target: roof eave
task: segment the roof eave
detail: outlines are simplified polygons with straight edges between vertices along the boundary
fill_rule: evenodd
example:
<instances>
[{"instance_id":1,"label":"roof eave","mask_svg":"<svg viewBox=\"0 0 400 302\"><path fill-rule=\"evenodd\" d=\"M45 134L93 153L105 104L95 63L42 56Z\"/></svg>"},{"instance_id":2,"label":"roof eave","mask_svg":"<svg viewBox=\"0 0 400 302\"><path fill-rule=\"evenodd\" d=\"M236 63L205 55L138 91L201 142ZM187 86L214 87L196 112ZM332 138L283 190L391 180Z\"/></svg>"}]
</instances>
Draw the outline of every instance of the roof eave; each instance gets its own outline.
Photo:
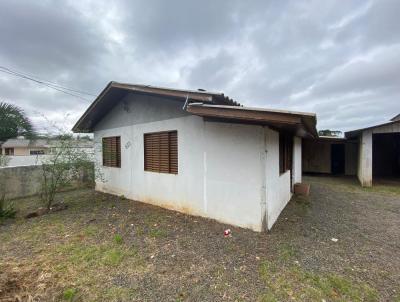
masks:
<instances>
[{"instance_id":1,"label":"roof eave","mask_svg":"<svg viewBox=\"0 0 400 302\"><path fill-rule=\"evenodd\" d=\"M303 137L317 137L318 135L315 127L316 125L316 118L314 114L305 113L303 116L300 112L293 113L274 110L269 111L265 109L253 109L249 107L245 108L241 107L206 105L198 104L190 104L186 110L192 114L204 117L224 120L229 121L235 121L243 123L265 125L269 125L273 127L284 127L296 128L296 135Z\"/></svg>"}]
</instances>

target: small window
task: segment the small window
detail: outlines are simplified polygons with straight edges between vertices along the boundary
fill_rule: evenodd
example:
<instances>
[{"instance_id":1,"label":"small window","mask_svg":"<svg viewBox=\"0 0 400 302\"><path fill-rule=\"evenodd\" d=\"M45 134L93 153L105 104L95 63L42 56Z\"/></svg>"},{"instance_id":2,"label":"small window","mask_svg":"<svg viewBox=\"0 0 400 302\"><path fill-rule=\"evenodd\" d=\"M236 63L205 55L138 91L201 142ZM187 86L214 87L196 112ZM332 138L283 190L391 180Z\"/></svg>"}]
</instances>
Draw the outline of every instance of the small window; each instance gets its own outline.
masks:
<instances>
[{"instance_id":1,"label":"small window","mask_svg":"<svg viewBox=\"0 0 400 302\"><path fill-rule=\"evenodd\" d=\"M177 131L166 131L164 132L150 133L144 134L144 170L153 172L174 174L178 174L178 152Z\"/></svg>"},{"instance_id":2,"label":"small window","mask_svg":"<svg viewBox=\"0 0 400 302\"><path fill-rule=\"evenodd\" d=\"M44 150L30 150L30 155L43 155L45 154Z\"/></svg>"},{"instance_id":3,"label":"small window","mask_svg":"<svg viewBox=\"0 0 400 302\"><path fill-rule=\"evenodd\" d=\"M121 148L120 139L119 135L114 137L104 137L102 140L102 150L103 162L103 166L113 167L117 167L120 168L121 166Z\"/></svg>"},{"instance_id":4,"label":"small window","mask_svg":"<svg viewBox=\"0 0 400 302\"><path fill-rule=\"evenodd\" d=\"M287 134L281 133L279 133L279 164L280 172L281 174L286 172L287 170L291 170L292 166L292 154L293 140L293 136Z\"/></svg>"},{"instance_id":5,"label":"small window","mask_svg":"<svg viewBox=\"0 0 400 302\"><path fill-rule=\"evenodd\" d=\"M14 155L14 148L5 148L5 155Z\"/></svg>"}]
</instances>

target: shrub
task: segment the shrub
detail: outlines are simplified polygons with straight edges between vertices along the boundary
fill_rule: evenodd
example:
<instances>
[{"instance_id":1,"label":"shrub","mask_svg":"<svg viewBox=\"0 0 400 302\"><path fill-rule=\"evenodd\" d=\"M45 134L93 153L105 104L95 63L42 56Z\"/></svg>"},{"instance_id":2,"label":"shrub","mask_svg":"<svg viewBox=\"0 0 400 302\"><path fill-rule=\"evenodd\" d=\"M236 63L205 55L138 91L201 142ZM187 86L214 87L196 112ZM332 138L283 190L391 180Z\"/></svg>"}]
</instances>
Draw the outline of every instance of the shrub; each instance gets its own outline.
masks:
<instances>
[{"instance_id":1,"label":"shrub","mask_svg":"<svg viewBox=\"0 0 400 302\"><path fill-rule=\"evenodd\" d=\"M4 194L1 198L0 196L0 219L3 218L15 218L16 212L12 203L6 201Z\"/></svg>"},{"instance_id":2,"label":"shrub","mask_svg":"<svg viewBox=\"0 0 400 302\"><path fill-rule=\"evenodd\" d=\"M41 166L42 170L42 180L40 196L49 211L53 203L57 191L61 188L67 187L73 182L82 177L82 173L86 174L92 183L94 180L94 171L93 158L83 150L81 150L75 146L76 143L72 136L68 135L61 135L58 140L58 144L54 149L50 157L44 160L43 161Z\"/></svg>"},{"instance_id":3,"label":"shrub","mask_svg":"<svg viewBox=\"0 0 400 302\"><path fill-rule=\"evenodd\" d=\"M122 244L123 243L123 239L121 235L117 234L114 236L114 242L118 244Z\"/></svg>"},{"instance_id":4,"label":"shrub","mask_svg":"<svg viewBox=\"0 0 400 302\"><path fill-rule=\"evenodd\" d=\"M63 299L67 301L73 301L75 297L77 292L76 289L70 288L68 289L66 289L63 293Z\"/></svg>"}]
</instances>

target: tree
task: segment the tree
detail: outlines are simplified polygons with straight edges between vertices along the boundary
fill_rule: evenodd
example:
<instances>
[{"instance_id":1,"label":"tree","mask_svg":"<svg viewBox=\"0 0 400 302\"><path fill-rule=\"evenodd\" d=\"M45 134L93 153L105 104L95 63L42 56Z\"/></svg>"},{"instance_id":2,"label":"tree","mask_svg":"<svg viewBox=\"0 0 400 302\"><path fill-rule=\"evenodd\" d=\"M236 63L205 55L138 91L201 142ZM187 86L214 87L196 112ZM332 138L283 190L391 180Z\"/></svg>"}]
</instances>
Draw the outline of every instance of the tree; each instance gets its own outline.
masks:
<instances>
[{"instance_id":1,"label":"tree","mask_svg":"<svg viewBox=\"0 0 400 302\"><path fill-rule=\"evenodd\" d=\"M0 102L0 141L6 141L7 139L16 137L21 135L31 137L34 135L34 131L33 126L30 120L26 116L23 110L19 107L15 105L6 103L4 102Z\"/></svg>"},{"instance_id":2,"label":"tree","mask_svg":"<svg viewBox=\"0 0 400 302\"><path fill-rule=\"evenodd\" d=\"M340 137L342 135L342 131L332 130L327 129L323 130L319 130L318 133L319 136L323 136L336 137Z\"/></svg>"},{"instance_id":3,"label":"tree","mask_svg":"<svg viewBox=\"0 0 400 302\"><path fill-rule=\"evenodd\" d=\"M86 177L88 181L94 182L94 165L92 156L80 148L76 148L76 142L71 135L65 134L59 136L56 145L53 149L52 154L47 158L42 161L42 180L40 196L46 207L47 211L49 211L54 201L55 195L60 189L67 187L73 182Z\"/></svg>"}]
</instances>

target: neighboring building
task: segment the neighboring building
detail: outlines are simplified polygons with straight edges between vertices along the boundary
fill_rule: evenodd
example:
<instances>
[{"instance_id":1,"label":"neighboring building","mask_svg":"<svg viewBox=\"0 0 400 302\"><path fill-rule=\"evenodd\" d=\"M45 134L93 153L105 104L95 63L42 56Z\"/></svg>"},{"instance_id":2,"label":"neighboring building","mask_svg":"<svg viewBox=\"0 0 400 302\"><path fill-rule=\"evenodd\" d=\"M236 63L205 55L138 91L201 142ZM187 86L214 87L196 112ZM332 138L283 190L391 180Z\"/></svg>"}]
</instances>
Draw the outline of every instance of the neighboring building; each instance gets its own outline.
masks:
<instances>
[{"instance_id":1,"label":"neighboring building","mask_svg":"<svg viewBox=\"0 0 400 302\"><path fill-rule=\"evenodd\" d=\"M397 115L388 122L374 126L350 131L345 133L346 139L357 140L358 142L358 148L357 175L362 186L372 186L374 178L378 179L385 178L400 178L400 115Z\"/></svg>"},{"instance_id":2,"label":"neighboring building","mask_svg":"<svg viewBox=\"0 0 400 302\"><path fill-rule=\"evenodd\" d=\"M9 139L0 146L0 154L7 155L7 166L18 166L41 165L45 161L50 158L51 155L56 153L58 147L60 149L60 141L56 139L27 139L20 137L13 139ZM89 140L80 140L76 139L73 144L73 148L86 152L92 157L94 153L94 148L93 141Z\"/></svg>"},{"instance_id":3,"label":"neighboring building","mask_svg":"<svg viewBox=\"0 0 400 302\"><path fill-rule=\"evenodd\" d=\"M344 138L325 137L321 137L316 140L303 140L303 173L321 173L345 175L357 175L362 186L372 186L373 179L392 178L400 179L400 113L388 122L374 126L346 132Z\"/></svg>"},{"instance_id":4,"label":"neighboring building","mask_svg":"<svg viewBox=\"0 0 400 302\"><path fill-rule=\"evenodd\" d=\"M291 197L293 184L301 181L301 148L302 138L317 137L315 114L244 107L220 93L171 89L110 82L73 127L74 132L93 132L95 144L103 147L94 151L103 177L97 179L95 189L186 213L212 218L227 223L260 231L270 229Z\"/></svg>"},{"instance_id":5,"label":"neighboring building","mask_svg":"<svg viewBox=\"0 0 400 302\"><path fill-rule=\"evenodd\" d=\"M22 138L17 138L13 139L9 139L2 144L1 147L2 152L1 154L13 156L41 155L48 153L49 149L48 141L44 139L33 140Z\"/></svg>"},{"instance_id":6,"label":"neighboring building","mask_svg":"<svg viewBox=\"0 0 400 302\"><path fill-rule=\"evenodd\" d=\"M344 175L349 175L353 176L357 174L357 160L358 144L356 140L348 140L344 138L336 137L325 137L321 136L316 139L307 139L303 140L302 162L303 166L302 167L303 173L323 174Z\"/></svg>"}]
</instances>

